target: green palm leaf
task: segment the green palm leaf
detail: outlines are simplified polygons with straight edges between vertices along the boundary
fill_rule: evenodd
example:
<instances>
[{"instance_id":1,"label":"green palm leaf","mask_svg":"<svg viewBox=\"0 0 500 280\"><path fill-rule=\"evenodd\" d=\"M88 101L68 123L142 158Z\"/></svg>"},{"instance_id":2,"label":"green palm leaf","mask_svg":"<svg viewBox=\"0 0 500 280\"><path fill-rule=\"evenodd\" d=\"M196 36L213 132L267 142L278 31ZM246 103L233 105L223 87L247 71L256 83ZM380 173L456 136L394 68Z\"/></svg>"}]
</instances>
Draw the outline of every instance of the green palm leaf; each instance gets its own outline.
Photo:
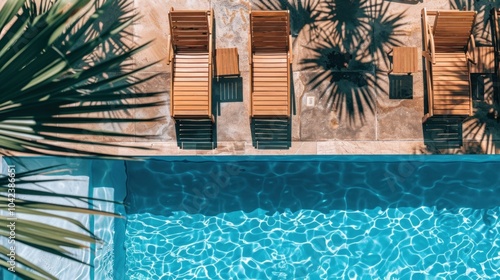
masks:
<instances>
[{"instance_id":1,"label":"green palm leaf","mask_svg":"<svg viewBox=\"0 0 500 280\"><path fill-rule=\"evenodd\" d=\"M75 179L65 179L45 177L46 179L35 178L32 176L51 174L62 171L50 167L16 174L15 211L19 214L27 214L31 217L47 217L64 221L74 226L78 231L36 221L35 218L18 217L15 221L16 244L20 243L76 262L83 263L72 255L68 248L83 250L88 250L90 244L101 242L86 226L76 219L68 217L66 213L75 213L87 215L104 215L114 217L121 217L117 214L91 209L93 205L87 197L76 195L55 193L50 190L38 189L31 189L29 184L49 183L56 181L71 181ZM21 256L16 255L16 262L22 266L16 267L16 274L22 278L31 279L55 279L50 274ZM0 177L0 209L8 213L8 204L13 199L8 197L8 177ZM0 247L0 266L6 268L10 267L8 260L9 246ZM61 198L69 202L73 205L78 201L81 206L74 206L47 202L49 198ZM0 236L6 238L10 236L9 227L0 227ZM6 216L0 216L0 224L7 224L12 221ZM93 201L113 203L117 202L92 197Z\"/></svg>"},{"instance_id":2,"label":"green palm leaf","mask_svg":"<svg viewBox=\"0 0 500 280\"><path fill-rule=\"evenodd\" d=\"M112 143L104 143L80 136L151 137L97 129L100 123L135 123L159 121L156 117L136 119L128 116L116 117L112 112L136 110L164 105L163 101L159 101L164 92L136 93L135 87L156 77L151 75L141 79L133 77L153 64L134 69L130 59L135 54L147 48L150 43L138 46L128 46L122 38L130 36L126 29L138 18L131 0L8 0L0 9L0 119L0 151L8 155L14 152L42 154L72 154L109 157L113 155L84 148L89 146L117 146ZM116 202L73 195L59 194L49 190L31 189L30 184L49 183L57 179L39 179L30 176L52 173L54 169L45 168L16 175L16 199L16 212L31 217L47 217L63 221L77 230L72 230L27 219L16 219L16 242L77 262L81 262L72 255L70 249L86 249L89 245L101 241L78 220L68 217L67 213L77 213L87 215L107 215L117 218L116 214L91 209L93 205L91 201ZM16 274L23 279L55 279L53 275L21 256L16 256ZM0 177L0 210L7 211L8 197L8 177ZM8 258L9 248L0 246L0 267L9 268ZM83 205L78 207L46 202L52 198L62 198ZM109 20L109 10L119 9L120 14L115 20ZM0 238L8 237L7 228L0 228ZM0 216L0 223L8 221L7 216ZM71 148L81 144L83 148Z\"/></svg>"},{"instance_id":3,"label":"green palm leaf","mask_svg":"<svg viewBox=\"0 0 500 280\"><path fill-rule=\"evenodd\" d=\"M141 137L153 137L149 135L138 135L97 129L98 125L104 123L158 122L159 118L149 118L135 119L131 117L116 117L109 112L134 110L164 105L164 101L158 101L163 92L135 93L134 87L151 79L156 75L140 80L133 76L153 64L130 70L130 60L131 56L145 49L150 43L133 47L123 45L112 53L103 53L104 45L109 43L120 44L116 40L138 17L133 9L131 0L109 0L35 1L13 0L7 2L0 12L0 30L4 36L0 38L0 121L0 147L6 150L5 154L12 152L51 154L67 153L80 155L111 156L96 149L96 153L86 148L70 148L80 144L91 146L117 146L113 143L103 144L84 136ZM105 30L94 30L104 19L109 10L119 8L122 15L107 25ZM129 102L133 98L137 102Z\"/></svg>"}]
</instances>

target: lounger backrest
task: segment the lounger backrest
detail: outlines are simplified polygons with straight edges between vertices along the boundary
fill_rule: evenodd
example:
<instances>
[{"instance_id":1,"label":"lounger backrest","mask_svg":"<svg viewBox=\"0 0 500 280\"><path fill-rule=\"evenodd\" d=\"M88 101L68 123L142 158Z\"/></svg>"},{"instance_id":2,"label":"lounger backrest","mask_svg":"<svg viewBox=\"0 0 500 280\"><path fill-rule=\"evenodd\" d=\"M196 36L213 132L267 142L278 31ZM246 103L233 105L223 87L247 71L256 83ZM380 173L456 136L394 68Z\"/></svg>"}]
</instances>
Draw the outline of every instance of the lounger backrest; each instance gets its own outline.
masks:
<instances>
[{"instance_id":1,"label":"lounger backrest","mask_svg":"<svg viewBox=\"0 0 500 280\"><path fill-rule=\"evenodd\" d=\"M252 11L250 15L251 41L252 52L287 52L289 48L289 36L290 32L289 13L288 11Z\"/></svg>"},{"instance_id":2,"label":"lounger backrest","mask_svg":"<svg viewBox=\"0 0 500 280\"><path fill-rule=\"evenodd\" d=\"M433 31L436 52L461 52L465 50L469 40L475 20L476 12L472 11L438 11L434 22Z\"/></svg>"},{"instance_id":3,"label":"lounger backrest","mask_svg":"<svg viewBox=\"0 0 500 280\"><path fill-rule=\"evenodd\" d=\"M170 29L171 33L172 46L174 51L192 52L209 51L210 29L211 29L209 20L210 16L210 11L172 11L169 14Z\"/></svg>"}]
</instances>

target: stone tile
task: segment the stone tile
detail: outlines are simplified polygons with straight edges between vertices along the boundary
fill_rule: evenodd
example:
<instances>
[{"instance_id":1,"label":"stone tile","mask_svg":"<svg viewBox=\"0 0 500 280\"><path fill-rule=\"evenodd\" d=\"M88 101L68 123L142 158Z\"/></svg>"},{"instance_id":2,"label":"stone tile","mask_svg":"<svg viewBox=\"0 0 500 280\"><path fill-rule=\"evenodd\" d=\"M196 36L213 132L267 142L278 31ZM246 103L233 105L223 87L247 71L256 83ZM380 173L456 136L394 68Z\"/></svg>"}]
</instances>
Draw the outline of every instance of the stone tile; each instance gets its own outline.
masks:
<instances>
[{"instance_id":1,"label":"stone tile","mask_svg":"<svg viewBox=\"0 0 500 280\"><path fill-rule=\"evenodd\" d=\"M447 149L441 149L437 150L430 147L425 146L420 150L421 154L453 154L451 155L460 154L464 155L468 154L472 155L483 154L500 154L499 144L500 146L500 141L493 141L489 139L485 139L481 141L471 140L463 140L463 146L459 148Z\"/></svg>"},{"instance_id":2,"label":"stone tile","mask_svg":"<svg viewBox=\"0 0 500 280\"><path fill-rule=\"evenodd\" d=\"M319 69L305 69L305 60L315 58L314 50L319 41L309 21L313 16L304 5L319 4L317 8L324 16L327 1L266 0L131 0L142 18L126 31L134 34L134 44L140 44L155 38L153 45L135 56L135 68L160 59L160 63L137 75L141 78L157 73L158 77L139 86L137 90L143 92L163 90L168 91L161 99L167 103L160 107L111 114L141 118L165 117L158 121L147 124L98 124L77 126L92 129L105 129L141 135L155 135L156 139L105 137L101 135L89 137L75 136L71 139L93 140L126 145L122 147L92 147L76 145L85 149L111 152L122 155L190 155L333 154L410 154L461 153L465 154L488 153L500 153L500 127L495 119L488 115L488 108L479 106L478 113L463 125L464 143L462 148L443 151L434 151L423 144L422 119L424 112L424 93L422 71L422 59L418 59L420 72L413 74L413 99L389 99L388 93L390 89L386 75L379 75L366 89L374 99L369 103L374 112L370 112L366 99L363 107L364 119L358 109L350 115L346 113L346 99L339 108L332 107L332 97L352 97L356 89L349 90L337 88L333 91L344 95L328 95L328 85L342 86L340 82L331 82L331 77L318 77L324 81L313 88L311 81ZM167 15L171 7L178 9L213 9L215 24L214 40L217 48L238 47L239 62L242 79L243 101L220 103L217 124L218 147L213 150L183 150L177 147L174 121L170 118L169 105L170 67L166 63L169 28ZM293 67L294 106L296 115L292 115L292 148L285 150L257 150L252 146L249 113L250 104L248 50L249 9L281 9L288 8L291 12L294 60ZM385 6L391 4L385 17L402 14L404 25L392 33L397 42L384 45L384 51L388 51L393 45L416 46L421 54L421 9L425 7L429 10L448 10L452 1L435 1L383 1ZM383 72L389 69L384 57L360 52L355 54L355 60L370 61L375 56L372 66ZM480 30L476 28L475 32L479 43L488 43L485 33L477 34ZM357 42L356 49L366 47L370 41ZM307 97L314 97L313 107L307 105ZM132 40L129 35L124 37L125 41ZM141 150L133 147L142 147L150 150ZM479 21L485 15L478 14Z\"/></svg>"},{"instance_id":3,"label":"stone tile","mask_svg":"<svg viewBox=\"0 0 500 280\"><path fill-rule=\"evenodd\" d=\"M220 102L217 109L218 115L216 116L217 124L217 137L218 141L251 141L250 114L250 95L249 72L242 72L240 78L221 78L219 82L224 83L228 82L231 83L240 79L241 83L241 88L238 89L237 96L242 97L243 101L229 102ZM213 91L215 99L219 95L223 96L224 94L217 89L217 84L215 81ZM237 88L231 87L231 92Z\"/></svg>"},{"instance_id":4,"label":"stone tile","mask_svg":"<svg viewBox=\"0 0 500 280\"><path fill-rule=\"evenodd\" d=\"M170 116L170 101L169 99L170 75L166 73L158 73L158 75L152 79L144 83L137 86L137 90L144 93L151 92L157 92L161 91L165 93L158 97L146 98L143 102L165 102L164 105L158 106L151 108L134 110L134 114L135 118L154 118L161 117L162 119L153 122L145 123L135 123L136 135L150 136L154 137L149 139L136 137L135 141L175 141L175 124L173 120ZM137 75L138 78L143 79L149 77L151 73L142 73Z\"/></svg>"},{"instance_id":5,"label":"stone tile","mask_svg":"<svg viewBox=\"0 0 500 280\"><path fill-rule=\"evenodd\" d=\"M245 148L245 154L248 155L299 155L316 154L316 142L292 142L292 146L288 149L265 150L257 149L253 147L251 142L247 142Z\"/></svg>"},{"instance_id":6,"label":"stone tile","mask_svg":"<svg viewBox=\"0 0 500 280\"><path fill-rule=\"evenodd\" d=\"M301 141L301 107L305 106L304 101L302 97L304 93L305 88L303 82L299 79L300 73L297 71L292 72L293 76L292 92L293 99L292 100L292 141Z\"/></svg>"},{"instance_id":7,"label":"stone tile","mask_svg":"<svg viewBox=\"0 0 500 280\"><path fill-rule=\"evenodd\" d=\"M120 142L121 147L115 147L109 148L105 151L112 153L120 155L135 156L147 156L170 155L209 155L214 154L214 150L185 150L178 148L176 143L172 142ZM142 148L144 149L137 149Z\"/></svg>"},{"instance_id":8,"label":"stone tile","mask_svg":"<svg viewBox=\"0 0 500 280\"><path fill-rule=\"evenodd\" d=\"M206 10L210 9L210 0L134 0L134 7L142 16L134 25L134 31L136 36L135 40L136 44L143 44L151 40L155 40L149 48L135 56L136 67L140 67L156 61L161 60L160 62L149 69L149 71L170 71L170 66L166 64L168 55L167 51L169 28L168 17L168 13L172 7L177 10Z\"/></svg>"},{"instance_id":9,"label":"stone tile","mask_svg":"<svg viewBox=\"0 0 500 280\"><path fill-rule=\"evenodd\" d=\"M165 148L163 150L158 148L155 143L139 142L115 142L116 146L112 147L103 147L99 149L102 152L122 156L145 156L162 155L163 153L168 151L170 155L173 153L174 149L170 151ZM164 146L168 143L158 143ZM171 144L176 148L175 144Z\"/></svg>"},{"instance_id":10,"label":"stone tile","mask_svg":"<svg viewBox=\"0 0 500 280\"><path fill-rule=\"evenodd\" d=\"M312 155L317 154L317 142L313 141L309 141L305 142L301 141L292 141L292 146L289 151L289 154L300 155Z\"/></svg>"},{"instance_id":11,"label":"stone tile","mask_svg":"<svg viewBox=\"0 0 500 280\"><path fill-rule=\"evenodd\" d=\"M220 116L217 116L217 137L219 141L251 141L250 120L248 112L245 105L241 102L228 102L220 104L221 114Z\"/></svg>"},{"instance_id":12,"label":"stone tile","mask_svg":"<svg viewBox=\"0 0 500 280\"><path fill-rule=\"evenodd\" d=\"M230 48L234 47L238 48L239 60L239 67L241 72L245 71L249 71L249 62L248 58L249 54L248 44L249 32L249 0L211 0L211 6L214 11L215 23L215 44L216 48Z\"/></svg>"},{"instance_id":13,"label":"stone tile","mask_svg":"<svg viewBox=\"0 0 500 280\"><path fill-rule=\"evenodd\" d=\"M136 124L131 122L129 123L107 123L103 124L102 128L107 131L120 132L126 134L133 135L137 135ZM133 136L129 137L122 137L108 136L102 135L102 141L106 143L107 142L113 142L130 141L135 139L136 137ZM117 117L121 117L132 118L133 116L132 112L123 112L118 112L112 114Z\"/></svg>"},{"instance_id":14,"label":"stone tile","mask_svg":"<svg viewBox=\"0 0 500 280\"><path fill-rule=\"evenodd\" d=\"M116 142L123 147L106 147L100 150L105 152L119 155L136 156L170 155L256 155L273 154L277 155L281 154L294 155L299 155L316 154L316 142L292 142L292 146L290 149L280 150L259 150L254 148L250 142L238 141L218 141L217 149L211 150L185 150L178 148L176 144L172 142L153 142L149 143L143 142ZM147 150L141 150L132 147L140 147L147 148Z\"/></svg>"},{"instance_id":15,"label":"stone tile","mask_svg":"<svg viewBox=\"0 0 500 280\"><path fill-rule=\"evenodd\" d=\"M413 97L410 99L390 99L387 94L380 94L377 99L378 104L377 109L377 140L417 140L422 139L423 135L422 126L422 118L424 115L424 101L422 91L415 85L423 85L422 75L413 75ZM386 85L388 77L384 77Z\"/></svg>"},{"instance_id":16,"label":"stone tile","mask_svg":"<svg viewBox=\"0 0 500 280\"><path fill-rule=\"evenodd\" d=\"M216 151L215 149L213 154L222 155L245 155L245 142L241 141L232 141L228 142L226 141L224 142L218 142Z\"/></svg>"},{"instance_id":17,"label":"stone tile","mask_svg":"<svg viewBox=\"0 0 500 280\"><path fill-rule=\"evenodd\" d=\"M323 82L315 89L311 89L307 82L312 80L319 73L316 71L300 71L301 75L300 79L305 80L306 90L301 102L305 103L304 97L311 96L316 97L316 106L312 107L303 107L301 113L301 140L327 140L331 139L346 140L375 140L375 135L376 119L374 114L376 111L376 94L368 87L361 88L362 91L355 92L349 89L350 85L346 85L344 81L336 82L330 84L330 78L324 78ZM356 104L353 111L348 112L345 105L346 100L357 94L373 96L372 106L374 113L370 112L368 105L362 97L360 98L364 114L363 116ZM341 105L337 109L332 101L339 98L341 98Z\"/></svg>"},{"instance_id":18,"label":"stone tile","mask_svg":"<svg viewBox=\"0 0 500 280\"><path fill-rule=\"evenodd\" d=\"M116 132L126 134L135 135L135 124L131 122L127 123L115 123L108 121L114 118L128 118L133 119L133 115L129 112L123 111L110 111L108 112L103 112L87 114L79 114L75 116L83 118L99 118L103 120L98 123L65 124L57 124L60 127L76 128L86 130L92 130L97 131L97 134L93 135L87 134L66 134L58 133L57 136L68 139L84 141L105 142L112 142L133 140L135 137L124 137L106 136L104 132ZM102 131L102 133L98 132Z\"/></svg>"},{"instance_id":19,"label":"stone tile","mask_svg":"<svg viewBox=\"0 0 500 280\"><path fill-rule=\"evenodd\" d=\"M104 146L93 145L87 144L81 144L69 143L54 141L40 141L42 142L49 143L62 148L67 148L79 150L87 152L101 152L101 148ZM47 150L48 154L55 155L72 155L74 156L75 154L58 152L48 151ZM82 155L80 156L85 156L85 154L83 153L76 153L76 157L77 156Z\"/></svg>"},{"instance_id":20,"label":"stone tile","mask_svg":"<svg viewBox=\"0 0 500 280\"><path fill-rule=\"evenodd\" d=\"M422 154L421 150L425 147L422 141L327 141L323 142L318 142L318 149L317 147L318 154L357 154L361 155L380 154Z\"/></svg>"},{"instance_id":21,"label":"stone tile","mask_svg":"<svg viewBox=\"0 0 500 280\"><path fill-rule=\"evenodd\" d=\"M93 60L99 61L103 61L111 58L123 52L123 50L128 50L134 47L134 25L133 23L120 32L112 36L102 44L97 53L93 56ZM131 9L123 10L121 5L127 5L121 1L114 1L105 12L99 15L98 24L93 24L91 29L94 33L108 31L115 23L121 19L134 15L128 11ZM102 5L102 1L98 1L99 5Z\"/></svg>"}]
</instances>

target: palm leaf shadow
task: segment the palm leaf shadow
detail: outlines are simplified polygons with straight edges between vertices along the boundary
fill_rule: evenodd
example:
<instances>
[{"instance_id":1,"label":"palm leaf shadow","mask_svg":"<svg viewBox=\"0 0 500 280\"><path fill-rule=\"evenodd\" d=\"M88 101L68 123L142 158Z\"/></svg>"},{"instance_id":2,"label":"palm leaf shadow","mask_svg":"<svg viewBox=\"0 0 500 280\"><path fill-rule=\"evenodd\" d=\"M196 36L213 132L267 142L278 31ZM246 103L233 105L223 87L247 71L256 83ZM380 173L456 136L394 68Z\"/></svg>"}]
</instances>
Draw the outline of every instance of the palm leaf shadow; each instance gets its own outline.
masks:
<instances>
[{"instance_id":1,"label":"palm leaf shadow","mask_svg":"<svg viewBox=\"0 0 500 280\"><path fill-rule=\"evenodd\" d=\"M492 82L485 85L485 92L484 101L478 101L474 103L474 115L464 121L464 136L470 139L472 139L484 145L483 150L486 153L496 153L496 149L499 147L500 133L500 107L498 87L498 82L495 82L496 78L494 76Z\"/></svg>"},{"instance_id":2,"label":"palm leaf shadow","mask_svg":"<svg viewBox=\"0 0 500 280\"><path fill-rule=\"evenodd\" d=\"M137 19L137 15L133 9L133 2L128 0L97 0L94 4L94 10L104 9L104 13L100 13L91 21L76 21L72 29L68 29L66 37L61 39L57 44L66 53L72 52L86 42L97 38L103 33L116 28L118 23ZM107 38L100 44L96 50L75 63L75 67L79 69L84 69L116 57L132 50L133 40L133 34L126 28ZM88 105L117 105L123 107L125 110L117 111L102 111L102 112L86 114L86 117L96 116L105 119L119 119L123 117L133 117L128 108L128 104L133 100L114 99L116 100L98 101L93 101L88 103ZM111 77L120 75L132 70L133 61L126 60L125 62L92 77L92 82L97 82L105 80ZM118 83L113 83L107 84L99 89L113 88L113 87L136 83L139 80L132 76ZM114 94L121 94L130 95L134 93L133 87L125 87L115 91ZM111 130L118 131L124 131L120 123L111 123ZM68 39L77 43L66 46ZM86 105L80 102L80 105Z\"/></svg>"},{"instance_id":3,"label":"palm leaf shadow","mask_svg":"<svg viewBox=\"0 0 500 280\"><path fill-rule=\"evenodd\" d=\"M404 12L392 15L390 11L390 4L383 1L368 1L360 0L348 1L339 0L323 2L322 15L320 19L323 23L321 27L323 36L317 39L312 47L306 46L312 53L311 57L300 60L301 70L309 70L314 72L308 80L308 88L313 89L320 89L320 98L326 98L326 105L338 113L340 119L347 119L350 124L355 125L359 121L364 124L368 113L375 114L376 95L380 93L388 95L387 80L383 78L385 73L379 69L378 64L380 60L388 66L387 49L403 44L395 37L394 32L403 25Z\"/></svg>"},{"instance_id":4,"label":"palm leaf shadow","mask_svg":"<svg viewBox=\"0 0 500 280\"><path fill-rule=\"evenodd\" d=\"M474 102L474 115L465 120L463 135L468 139L472 139L483 145L481 148L481 153L496 153L496 149L500 146L499 138L500 140L500 106L499 97L498 78L493 75L489 84L485 85L485 93L484 100ZM476 41L480 40L483 45L491 46L492 42L493 31L491 27L491 17L490 10L500 8L500 1L450 0L450 5L453 9L464 10L473 10L477 11L476 23L473 30Z\"/></svg>"},{"instance_id":5,"label":"palm leaf shadow","mask_svg":"<svg viewBox=\"0 0 500 280\"><path fill-rule=\"evenodd\" d=\"M338 113L341 120L347 118L350 124L356 123L358 119L363 123L366 119L366 113L369 112L373 114L375 112L376 92L385 92L379 79L382 73L376 69L372 61L366 61L362 49L350 54L345 50L343 44L333 41L329 38L323 38L323 40L316 42L316 45L311 47L306 46L312 53L312 58L303 58L300 62L302 70L308 70L312 73L308 81L308 86L310 90L321 90L320 99L326 98L326 104Z\"/></svg>"},{"instance_id":6,"label":"palm leaf shadow","mask_svg":"<svg viewBox=\"0 0 500 280\"><path fill-rule=\"evenodd\" d=\"M473 32L477 42L479 38L485 44L491 44L490 14L491 9L496 8L496 9L500 8L500 1L494 0L475 1L471 0L449 0L450 7L453 9L460 10L477 11L476 21Z\"/></svg>"},{"instance_id":7,"label":"palm leaf shadow","mask_svg":"<svg viewBox=\"0 0 500 280\"><path fill-rule=\"evenodd\" d=\"M375 1L374 5L370 5L369 12L371 19L371 27L372 31L369 36L370 42L369 49L370 53L373 57L374 61L383 62L385 67L389 68L389 59L386 51L393 48L393 47L403 45L402 41L396 36L396 32L406 24L403 22L405 11L397 14L391 14L389 10L390 6L390 2L381 2Z\"/></svg>"},{"instance_id":8,"label":"palm leaf shadow","mask_svg":"<svg viewBox=\"0 0 500 280\"><path fill-rule=\"evenodd\" d=\"M386 49L403 44L393 33L404 25L403 20L404 13L390 15L390 4L380 0L332 0L320 1L276 0L272 1L256 0L253 4L253 8L265 10L289 10L292 18L291 26L293 34L298 34L308 26L307 41L310 45L303 47L311 52L311 56L300 61L300 70L311 71L308 87L313 90L318 89L322 92L320 98L326 98L326 102L329 107L338 112L341 118L347 118L350 123L355 123L358 119L364 122L368 113L375 113L375 94L379 92L389 94L383 86L386 80L381 78L382 73L375 64L381 60L388 67L388 61Z\"/></svg>"},{"instance_id":9,"label":"palm leaf shadow","mask_svg":"<svg viewBox=\"0 0 500 280\"><path fill-rule=\"evenodd\" d=\"M66 13L62 12L66 7L64 1L44 1L38 6L29 5L38 2L33 1L21 8L20 14L0 39L0 47L5 48L5 53L0 59L4 65L4 77L0 86L5 93L0 99L0 120L1 134L0 145L7 150L34 153L73 153L87 155L109 155L102 152L93 152L83 148L74 148L76 144L104 146L118 146L112 143L95 140L94 136L113 137L133 137L137 135L118 132L114 129L102 130L94 127L103 123L131 123L156 121L161 118L141 118L121 117L112 113L130 109L146 108L163 105L157 98L164 92L137 93L130 88L156 77L152 74L143 79L133 78L135 74L149 66L131 69L130 57L145 48L148 44L131 48L121 48L117 51L106 52L106 42L114 46L119 42L113 39L130 25L137 16L129 13L132 1L128 0L92 0L93 7L82 0L73 2ZM126 12L104 29L92 33L92 26L106 27L99 15L104 13L113 7ZM14 42L13 47L7 48L9 40ZM14 36L22 30L21 37Z\"/></svg>"},{"instance_id":10,"label":"palm leaf shadow","mask_svg":"<svg viewBox=\"0 0 500 280\"><path fill-rule=\"evenodd\" d=\"M292 36L296 39L303 31L307 41L317 38L320 32L319 24L320 10L319 11L320 4L320 0L274 0L270 1L266 0L257 0L252 3L254 8L260 10L287 10L290 12L291 24L291 30Z\"/></svg>"},{"instance_id":11,"label":"palm leaf shadow","mask_svg":"<svg viewBox=\"0 0 500 280\"><path fill-rule=\"evenodd\" d=\"M364 38L370 32L369 17L367 10L369 4L367 0L330 0L328 1L322 2L322 15L319 19L322 23L321 27L325 36L329 36L341 39L343 46L348 50L354 45L361 44Z\"/></svg>"}]
</instances>

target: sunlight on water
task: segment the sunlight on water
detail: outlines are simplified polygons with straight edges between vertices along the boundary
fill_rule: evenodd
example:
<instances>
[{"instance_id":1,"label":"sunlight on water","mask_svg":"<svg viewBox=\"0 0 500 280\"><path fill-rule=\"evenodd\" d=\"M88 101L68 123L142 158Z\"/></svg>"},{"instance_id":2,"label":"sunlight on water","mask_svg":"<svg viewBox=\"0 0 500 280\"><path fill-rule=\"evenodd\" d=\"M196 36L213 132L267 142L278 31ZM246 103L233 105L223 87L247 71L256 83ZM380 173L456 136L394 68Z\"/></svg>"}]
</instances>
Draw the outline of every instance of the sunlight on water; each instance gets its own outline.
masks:
<instances>
[{"instance_id":1,"label":"sunlight on water","mask_svg":"<svg viewBox=\"0 0 500 280\"><path fill-rule=\"evenodd\" d=\"M477 158L449 157L358 157L300 157L278 161L268 158L209 158L195 161L161 158L145 162L127 162L127 224L125 242L128 279L409 279L500 279L500 238L499 234L500 178L497 174L500 166L498 161L481 161Z\"/></svg>"},{"instance_id":2,"label":"sunlight on water","mask_svg":"<svg viewBox=\"0 0 500 280\"><path fill-rule=\"evenodd\" d=\"M97 279L104 280L113 279L114 272L113 268L113 264L115 260L114 251L114 218L107 216L98 216L100 215L94 217L94 234L100 238L102 242L97 243L95 246L94 271L94 278ZM108 188L100 187L98 188L94 188L93 192L93 196L102 199L112 200L114 197L114 188ZM115 210L114 204L97 200L93 202L94 209L102 211L114 212Z\"/></svg>"},{"instance_id":3,"label":"sunlight on water","mask_svg":"<svg viewBox=\"0 0 500 280\"><path fill-rule=\"evenodd\" d=\"M476 210L461 208L455 211L425 207L415 208L400 208L396 209L355 211L336 210L326 214L314 210L286 211L269 215L261 209L248 213L240 211L210 216L177 212L167 217L148 214L129 214L126 234L127 262L127 279L171 279L175 278L220 279L426 279L430 276L442 279L475 279L500 277L500 245L498 208L487 210Z\"/></svg>"}]
</instances>

